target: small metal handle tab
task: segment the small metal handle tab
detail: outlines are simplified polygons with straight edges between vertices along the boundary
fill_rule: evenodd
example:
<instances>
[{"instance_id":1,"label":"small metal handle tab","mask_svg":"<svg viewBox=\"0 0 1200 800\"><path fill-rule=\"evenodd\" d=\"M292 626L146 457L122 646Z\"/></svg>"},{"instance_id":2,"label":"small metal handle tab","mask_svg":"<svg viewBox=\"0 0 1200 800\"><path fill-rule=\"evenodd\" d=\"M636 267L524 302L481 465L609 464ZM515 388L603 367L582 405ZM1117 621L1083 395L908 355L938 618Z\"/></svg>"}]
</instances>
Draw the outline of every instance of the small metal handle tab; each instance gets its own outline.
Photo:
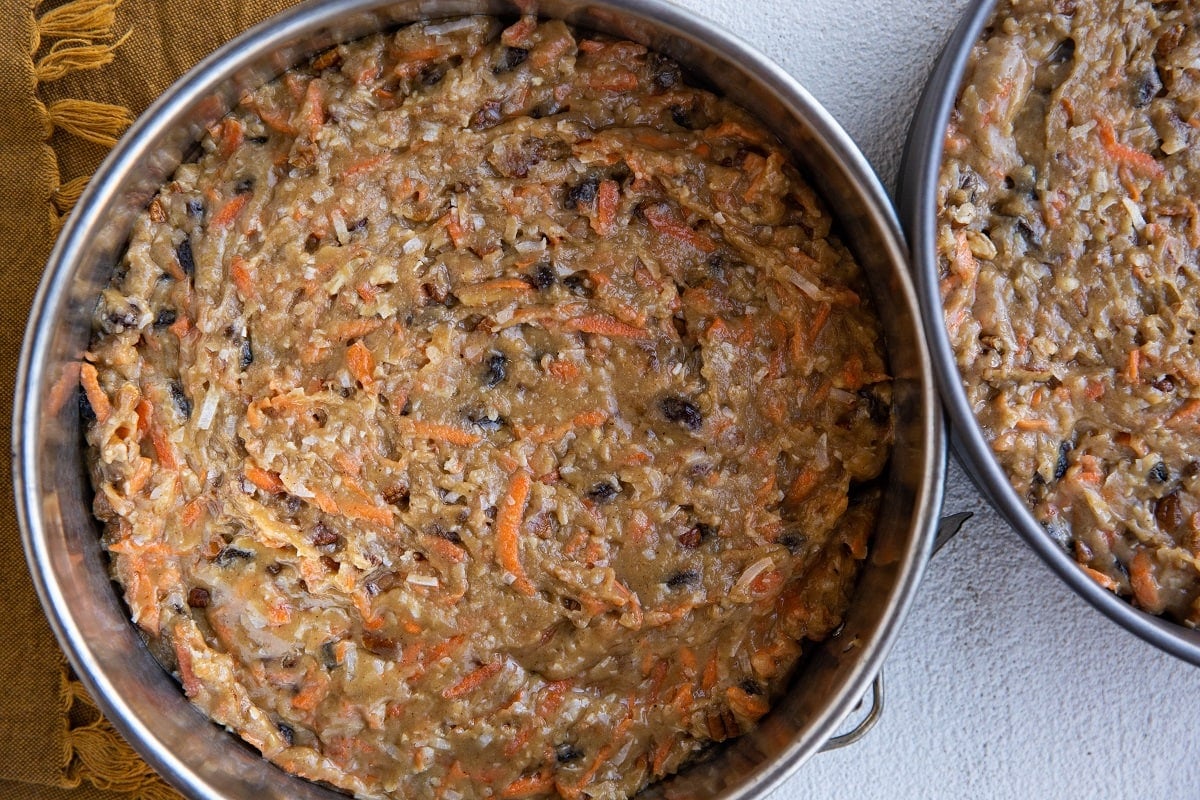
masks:
<instances>
[{"instance_id":1,"label":"small metal handle tab","mask_svg":"<svg viewBox=\"0 0 1200 800\"><path fill-rule=\"evenodd\" d=\"M935 554L952 538L958 533L964 523L973 516L973 512L962 512L942 517L937 526L936 536L932 552Z\"/></svg>"},{"instance_id":2,"label":"small metal handle tab","mask_svg":"<svg viewBox=\"0 0 1200 800\"><path fill-rule=\"evenodd\" d=\"M820 752L826 752L838 749L855 743L865 736L878 720L882 712L884 704L884 683L882 670L875 678L872 684L871 699L871 707L868 713L848 732L832 737L821 747Z\"/></svg>"}]
</instances>

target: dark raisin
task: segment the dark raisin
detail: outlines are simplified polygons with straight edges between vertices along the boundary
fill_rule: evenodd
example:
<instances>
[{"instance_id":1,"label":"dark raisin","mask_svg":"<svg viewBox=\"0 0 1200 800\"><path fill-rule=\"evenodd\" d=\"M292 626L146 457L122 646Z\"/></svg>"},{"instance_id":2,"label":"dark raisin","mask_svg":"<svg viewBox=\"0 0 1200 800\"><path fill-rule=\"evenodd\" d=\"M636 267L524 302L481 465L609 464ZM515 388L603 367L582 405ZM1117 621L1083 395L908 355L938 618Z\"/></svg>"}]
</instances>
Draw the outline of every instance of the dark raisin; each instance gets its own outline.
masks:
<instances>
[{"instance_id":1,"label":"dark raisin","mask_svg":"<svg viewBox=\"0 0 1200 800\"><path fill-rule=\"evenodd\" d=\"M689 111L680 105L672 105L670 109L671 118L677 125L685 129L691 130L693 127L693 123L690 117Z\"/></svg>"},{"instance_id":2,"label":"dark raisin","mask_svg":"<svg viewBox=\"0 0 1200 800\"><path fill-rule=\"evenodd\" d=\"M486 365L486 371L483 380L485 388L493 388L506 379L506 366L508 361L507 357L499 353L494 353L489 356Z\"/></svg>"},{"instance_id":3,"label":"dark raisin","mask_svg":"<svg viewBox=\"0 0 1200 800\"><path fill-rule=\"evenodd\" d=\"M428 87L434 86L440 82L449 71L449 65L443 63L432 65L423 69L419 75L418 80L421 85Z\"/></svg>"},{"instance_id":4,"label":"dark raisin","mask_svg":"<svg viewBox=\"0 0 1200 800\"><path fill-rule=\"evenodd\" d=\"M778 542L785 547L791 555L796 556L802 552L807 542L806 537L795 531L784 534Z\"/></svg>"},{"instance_id":5,"label":"dark raisin","mask_svg":"<svg viewBox=\"0 0 1200 800\"><path fill-rule=\"evenodd\" d=\"M528 277L530 284L539 291L544 291L550 288L555 282L555 272L549 264L544 263L537 266L534 270Z\"/></svg>"},{"instance_id":6,"label":"dark raisin","mask_svg":"<svg viewBox=\"0 0 1200 800\"><path fill-rule=\"evenodd\" d=\"M180 267L184 274L190 276L194 274L195 268L195 263L191 243L189 238L184 238L176 248L176 256Z\"/></svg>"},{"instance_id":7,"label":"dark raisin","mask_svg":"<svg viewBox=\"0 0 1200 800\"><path fill-rule=\"evenodd\" d=\"M348 232L354 232L365 229L368 226L369 218L365 216L350 224L347 228Z\"/></svg>"},{"instance_id":8,"label":"dark raisin","mask_svg":"<svg viewBox=\"0 0 1200 800\"><path fill-rule=\"evenodd\" d=\"M1176 387L1174 379L1171 375L1163 375L1152 383L1153 388L1165 393L1169 393L1174 391Z\"/></svg>"},{"instance_id":9,"label":"dark raisin","mask_svg":"<svg viewBox=\"0 0 1200 800\"><path fill-rule=\"evenodd\" d=\"M1072 538L1070 529L1062 519L1058 518L1048 520L1044 520L1041 524L1051 538L1061 547L1065 549L1070 549Z\"/></svg>"},{"instance_id":10,"label":"dark raisin","mask_svg":"<svg viewBox=\"0 0 1200 800\"><path fill-rule=\"evenodd\" d=\"M305 252L309 254L315 253L321 247L321 237L314 233L310 233L305 240L304 247Z\"/></svg>"},{"instance_id":11,"label":"dark raisin","mask_svg":"<svg viewBox=\"0 0 1200 800\"><path fill-rule=\"evenodd\" d=\"M154 321L153 326L157 328L167 327L175 323L177 319L177 312L172 309L164 309L159 312Z\"/></svg>"},{"instance_id":12,"label":"dark raisin","mask_svg":"<svg viewBox=\"0 0 1200 800\"><path fill-rule=\"evenodd\" d=\"M1158 483L1166 483L1169 479L1169 471L1164 462L1160 461L1151 468L1148 474L1149 479Z\"/></svg>"},{"instance_id":13,"label":"dark raisin","mask_svg":"<svg viewBox=\"0 0 1200 800\"><path fill-rule=\"evenodd\" d=\"M225 546L217 555L215 559L216 564L223 567L228 566L238 560L253 560L255 555L252 551L246 550L231 546Z\"/></svg>"},{"instance_id":14,"label":"dark raisin","mask_svg":"<svg viewBox=\"0 0 1200 800\"><path fill-rule=\"evenodd\" d=\"M1164 88L1156 68L1152 67L1139 78L1135 87L1133 100L1135 107L1145 108L1159 93Z\"/></svg>"},{"instance_id":15,"label":"dark raisin","mask_svg":"<svg viewBox=\"0 0 1200 800\"><path fill-rule=\"evenodd\" d=\"M449 529L438 523L434 523L429 530L430 534L437 537L445 540L457 545L462 545L462 540L461 536L455 529Z\"/></svg>"},{"instance_id":16,"label":"dark raisin","mask_svg":"<svg viewBox=\"0 0 1200 800\"><path fill-rule=\"evenodd\" d=\"M282 738L288 747L294 746L295 733L293 728L287 724L282 722L278 722L277 727Z\"/></svg>"},{"instance_id":17,"label":"dark raisin","mask_svg":"<svg viewBox=\"0 0 1200 800\"><path fill-rule=\"evenodd\" d=\"M188 591L187 600L187 605L192 608L206 608L210 605L211 599L211 594L208 589L201 587L194 587Z\"/></svg>"},{"instance_id":18,"label":"dark raisin","mask_svg":"<svg viewBox=\"0 0 1200 800\"><path fill-rule=\"evenodd\" d=\"M199 218L203 216L205 209L203 202L198 199L191 199L187 201L185 206L187 214L195 218Z\"/></svg>"},{"instance_id":19,"label":"dark raisin","mask_svg":"<svg viewBox=\"0 0 1200 800\"><path fill-rule=\"evenodd\" d=\"M565 199L565 204L568 209L573 210L577 209L579 205L589 205L596 201L600 180L598 176L590 176L568 188Z\"/></svg>"},{"instance_id":20,"label":"dark raisin","mask_svg":"<svg viewBox=\"0 0 1200 800\"><path fill-rule=\"evenodd\" d=\"M593 296L593 289L590 277L586 271L580 271L567 276L563 279L563 284L571 294L580 297L589 298Z\"/></svg>"},{"instance_id":21,"label":"dark raisin","mask_svg":"<svg viewBox=\"0 0 1200 800\"><path fill-rule=\"evenodd\" d=\"M190 418L192 410L192 404L181 385L177 382L170 383L170 393L173 402L182 417L186 419Z\"/></svg>"},{"instance_id":22,"label":"dark raisin","mask_svg":"<svg viewBox=\"0 0 1200 800\"><path fill-rule=\"evenodd\" d=\"M708 269L708 274L712 276L713 280L721 281L725 280L725 270L731 263L724 253L713 253L704 264Z\"/></svg>"},{"instance_id":23,"label":"dark raisin","mask_svg":"<svg viewBox=\"0 0 1200 800\"><path fill-rule=\"evenodd\" d=\"M561 764L566 764L577 760L583 757L584 753L573 745L569 743L565 743L555 746L555 757L557 762Z\"/></svg>"},{"instance_id":24,"label":"dark raisin","mask_svg":"<svg viewBox=\"0 0 1200 800\"><path fill-rule=\"evenodd\" d=\"M254 188L255 182L252 177L245 177L238 180L234 185L234 194L239 195L251 194Z\"/></svg>"},{"instance_id":25,"label":"dark raisin","mask_svg":"<svg viewBox=\"0 0 1200 800\"><path fill-rule=\"evenodd\" d=\"M697 431L702 427L703 419L699 408L691 402L679 397L669 396L659 402L660 411L667 420L681 424L693 431Z\"/></svg>"},{"instance_id":26,"label":"dark raisin","mask_svg":"<svg viewBox=\"0 0 1200 800\"><path fill-rule=\"evenodd\" d=\"M482 413L477 414L468 414L467 418L470 423L484 431L490 433L500 430L506 423L503 417L493 417Z\"/></svg>"},{"instance_id":27,"label":"dark raisin","mask_svg":"<svg viewBox=\"0 0 1200 800\"><path fill-rule=\"evenodd\" d=\"M1054 480L1060 480L1067 472L1069 465L1068 457L1073 448L1072 442L1061 442L1054 472Z\"/></svg>"},{"instance_id":28,"label":"dark raisin","mask_svg":"<svg viewBox=\"0 0 1200 800\"><path fill-rule=\"evenodd\" d=\"M248 333L242 342L240 357L240 367L244 370L250 366L254 360L254 355L251 340Z\"/></svg>"},{"instance_id":29,"label":"dark raisin","mask_svg":"<svg viewBox=\"0 0 1200 800\"><path fill-rule=\"evenodd\" d=\"M586 496L595 503L604 503L609 501L618 494L619 488L612 483L607 481L603 481L596 484L588 491Z\"/></svg>"},{"instance_id":30,"label":"dark raisin","mask_svg":"<svg viewBox=\"0 0 1200 800\"><path fill-rule=\"evenodd\" d=\"M697 548L714 533L714 528L704 523L697 523L697 524L679 536L678 540L681 545L690 549Z\"/></svg>"},{"instance_id":31,"label":"dark raisin","mask_svg":"<svg viewBox=\"0 0 1200 800\"><path fill-rule=\"evenodd\" d=\"M1026 242L1029 247L1040 248L1042 245L1042 236L1040 232L1029 224L1027 220L1023 218L1018 218L1016 224L1017 231Z\"/></svg>"},{"instance_id":32,"label":"dark raisin","mask_svg":"<svg viewBox=\"0 0 1200 800\"><path fill-rule=\"evenodd\" d=\"M751 678L744 678L738 685L740 689L749 695L756 696L763 694L763 688L758 682Z\"/></svg>"},{"instance_id":33,"label":"dark raisin","mask_svg":"<svg viewBox=\"0 0 1200 800\"><path fill-rule=\"evenodd\" d=\"M315 546L320 547L337 544L341 537L334 531L329 528L322 522L317 522L313 529L310 538L311 543Z\"/></svg>"},{"instance_id":34,"label":"dark raisin","mask_svg":"<svg viewBox=\"0 0 1200 800\"><path fill-rule=\"evenodd\" d=\"M1176 535L1186 522L1186 515L1182 504L1179 498L1179 492L1176 490L1158 500L1155 505L1155 518L1160 528L1171 535Z\"/></svg>"},{"instance_id":35,"label":"dark raisin","mask_svg":"<svg viewBox=\"0 0 1200 800\"><path fill-rule=\"evenodd\" d=\"M340 662L337 657L335 648L337 644L337 640L331 640L323 643L320 648L323 664L326 670L332 670L338 667Z\"/></svg>"},{"instance_id":36,"label":"dark raisin","mask_svg":"<svg viewBox=\"0 0 1200 800\"><path fill-rule=\"evenodd\" d=\"M529 50L524 48L512 47L506 47L502 52L499 60L493 70L493 74L500 74L511 70L525 62L529 54Z\"/></svg>"},{"instance_id":37,"label":"dark raisin","mask_svg":"<svg viewBox=\"0 0 1200 800\"><path fill-rule=\"evenodd\" d=\"M255 135L257 136L246 137L246 141L253 144L259 145L267 143L269 141L269 137L265 135Z\"/></svg>"},{"instance_id":38,"label":"dark raisin","mask_svg":"<svg viewBox=\"0 0 1200 800\"><path fill-rule=\"evenodd\" d=\"M77 391L79 417L85 425L89 425L94 422L97 418L85 391L81 385Z\"/></svg>"},{"instance_id":39,"label":"dark raisin","mask_svg":"<svg viewBox=\"0 0 1200 800\"><path fill-rule=\"evenodd\" d=\"M1073 60L1075 54L1076 46L1075 40L1069 37L1059 42L1050 54L1048 61L1052 64L1062 64Z\"/></svg>"},{"instance_id":40,"label":"dark raisin","mask_svg":"<svg viewBox=\"0 0 1200 800\"><path fill-rule=\"evenodd\" d=\"M578 611L582 609L582 604L573 598L567 597L563 597L559 599L562 606L569 611Z\"/></svg>"},{"instance_id":41,"label":"dark raisin","mask_svg":"<svg viewBox=\"0 0 1200 800\"><path fill-rule=\"evenodd\" d=\"M410 503L410 491L408 486L404 485L397 485L383 491L383 498L387 503L396 507L402 511L409 511Z\"/></svg>"},{"instance_id":42,"label":"dark raisin","mask_svg":"<svg viewBox=\"0 0 1200 800\"><path fill-rule=\"evenodd\" d=\"M368 631L364 631L362 635L363 646L369 651L377 655L394 659L399 655L400 647L398 642L394 639Z\"/></svg>"},{"instance_id":43,"label":"dark raisin","mask_svg":"<svg viewBox=\"0 0 1200 800\"><path fill-rule=\"evenodd\" d=\"M701 576L697 570L686 570L675 573L666 580L666 585L672 589L677 589L685 587L690 587L699 585Z\"/></svg>"},{"instance_id":44,"label":"dark raisin","mask_svg":"<svg viewBox=\"0 0 1200 800\"><path fill-rule=\"evenodd\" d=\"M650 69L652 83L659 91L665 91L672 88L682 81L682 75L679 65L671 59L652 52L648 58L648 65Z\"/></svg>"},{"instance_id":45,"label":"dark raisin","mask_svg":"<svg viewBox=\"0 0 1200 800\"><path fill-rule=\"evenodd\" d=\"M503 117L500 101L494 99L486 101L482 107L473 114L470 120L470 128L477 131L488 129L496 126L502 121Z\"/></svg>"},{"instance_id":46,"label":"dark raisin","mask_svg":"<svg viewBox=\"0 0 1200 800\"><path fill-rule=\"evenodd\" d=\"M113 311L107 314L104 319L105 323L104 327L106 331L117 333L137 327L138 321L138 315L132 307L123 311Z\"/></svg>"},{"instance_id":47,"label":"dark raisin","mask_svg":"<svg viewBox=\"0 0 1200 800\"><path fill-rule=\"evenodd\" d=\"M868 387L858 390L857 395L865 404L868 417L873 422L879 425L885 424L890 418L891 412L890 405L876 394L872 387Z\"/></svg>"}]
</instances>

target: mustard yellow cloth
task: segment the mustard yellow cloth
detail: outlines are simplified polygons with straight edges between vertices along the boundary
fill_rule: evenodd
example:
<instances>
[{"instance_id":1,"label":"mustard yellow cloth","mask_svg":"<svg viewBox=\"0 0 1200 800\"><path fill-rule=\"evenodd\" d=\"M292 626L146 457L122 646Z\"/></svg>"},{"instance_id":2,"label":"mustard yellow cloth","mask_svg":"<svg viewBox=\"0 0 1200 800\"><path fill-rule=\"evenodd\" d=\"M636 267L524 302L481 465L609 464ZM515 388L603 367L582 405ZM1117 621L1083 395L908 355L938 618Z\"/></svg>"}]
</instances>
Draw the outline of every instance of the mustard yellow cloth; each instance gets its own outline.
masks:
<instances>
[{"instance_id":1,"label":"mustard yellow cloth","mask_svg":"<svg viewBox=\"0 0 1200 800\"><path fill-rule=\"evenodd\" d=\"M29 307L57 230L105 153L137 114L196 61L239 32L291 4L290 0L0 0L0 109L5 117L0 125L0 284L5 294L0 304L0 443L10 453L12 399L16 363ZM177 797L115 734L77 682L73 681L36 598L21 548L11 489L0 489L0 610L6 622L0 654L0 797L32 800L141 798L159 800ZM0 483L11 488L11 461L0 458Z\"/></svg>"}]
</instances>

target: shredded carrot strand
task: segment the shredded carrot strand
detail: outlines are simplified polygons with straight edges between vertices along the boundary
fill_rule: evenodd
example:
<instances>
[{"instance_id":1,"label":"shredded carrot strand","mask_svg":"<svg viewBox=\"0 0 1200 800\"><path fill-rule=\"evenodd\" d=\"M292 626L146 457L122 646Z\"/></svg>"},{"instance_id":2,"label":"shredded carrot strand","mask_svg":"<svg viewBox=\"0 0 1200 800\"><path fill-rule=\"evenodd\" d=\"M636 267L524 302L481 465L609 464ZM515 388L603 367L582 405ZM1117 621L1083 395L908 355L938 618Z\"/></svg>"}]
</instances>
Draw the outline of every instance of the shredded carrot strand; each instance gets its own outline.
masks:
<instances>
[{"instance_id":1,"label":"shredded carrot strand","mask_svg":"<svg viewBox=\"0 0 1200 800\"><path fill-rule=\"evenodd\" d=\"M233 197L210 218L209 225L210 228L224 228L233 222L247 204L250 196L249 194L238 194Z\"/></svg>"},{"instance_id":2,"label":"shredded carrot strand","mask_svg":"<svg viewBox=\"0 0 1200 800\"><path fill-rule=\"evenodd\" d=\"M619 202L619 187L615 180L607 179L599 184L596 199L596 206L597 214L591 226L596 233L602 236L607 236L613 232L615 225L615 215Z\"/></svg>"},{"instance_id":3,"label":"shredded carrot strand","mask_svg":"<svg viewBox=\"0 0 1200 800\"><path fill-rule=\"evenodd\" d=\"M408 428L412 435L436 441L443 441L462 447L467 447L482 441L483 437L451 425L436 423L420 420L414 420L408 423Z\"/></svg>"},{"instance_id":4,"label":"shredded carrot strand","mask_svg":"<svg viewBox=\"0 0 1200 800\"><path fill-rule=\"evenodd\" d=\"M1104 149L1108 155L1116 161L1125 164L1133 170L1150 176L1157 177L1163 175L1165 171L1162 165L1150 154L1122 144L1118 140L1111 124L1106 120L1097 118L1097 129Z\"/></svg>"},{"instance_id":5,"label":"shredded carrot strand","mask_svg":"<svg viewBox=\"0 0 1200 800\"><path fill-rule=\"evenodd\" d=\"M254 281L247 262L241 255L234 255L230 264L230 276L232 281L245 300L252 299L255 295Z\"/></svg>"},{"instance_id":6,"label":"shredded carrot strand","mask_svg":"<svg viewBox=\"0 0 1200 800\"><path fill-rule=\"evenodd\" d=\"M529 498L532 482L530 474L523 469L514 474L505 497L501 503L495 523L495 545L497 561L502 568L515 577L513 587L519 592L527 596L534 596L535 592L526 575L520 559L520 531L525 508Z\"/></svg>"},{"instance_id":7,"label":"shredded carrot strand","mask_svg":"<svg viewBox=\"0 0 1200 800\"><path fill-rule=\"evenodd\" d=\"M80 380L84 388L87 399L98 422L102 424L110 418L112 411L109 400L99 383L97 369L93 364L82 362L80 368Z\"/></svg>"},{"instance_id":8,"label":"shredded carrot strand","mask_svg":"<svg viewBox=\"0 0 1200 800\"><path fill-rule=\"evenodd\" d=\"M497 674L502 670L504 665L503 661L497 660L481 666L465 676L458 683L443 690L441 695L446 699L454 699L466 695Z\"/></svg>"},{"instance_id":9,"label":"shredded carrot strand","mask_svg":"<svg viewBox=\"0 0 1200 800\"><path fill-rule=\"evenodd\" d=\"M704 253L713 253L717 248L717 244L710 238L699 233L679 220L668 210L662 206L652 206L643 207L643 214L652 227L659 232L689 244Z\"/></svg>"},{"instance_id":10,"label":"shredded carrot strand","mask_svg":"<svg viewBox=\"0 0 1200 800\"><path fill-rule=\"evenodd\" d=\"M351 374L357 380L365 387L372 385L375 366L374 359L370 351L362 341L356 341L348 348L346 358L347 366Z\"/></svg>"},{"instance_id":11,"label":"shredded carrot strand","mask_svg":"<svg viewBox=\"0 0 1200 800\"><path fill-rule=\"evenodd\" d=\"M257 487L271 494L281 494L287 491L285 486L277 474L260 468L252 464L246 464L244 471L246 478Z\"/></svg>"},{"instance_id":12,"label":"shredded carrot strand","mask_svg":"<svg viewBox=\"0 0 1200 800\"><path fill-rule=\"evenodd\" d=\"M568 329L593 334L640 339L646 339L650 337L649 331L619 321L609 316L597 314L568 319L565 324Z\"/></svg>"}]
</instances>

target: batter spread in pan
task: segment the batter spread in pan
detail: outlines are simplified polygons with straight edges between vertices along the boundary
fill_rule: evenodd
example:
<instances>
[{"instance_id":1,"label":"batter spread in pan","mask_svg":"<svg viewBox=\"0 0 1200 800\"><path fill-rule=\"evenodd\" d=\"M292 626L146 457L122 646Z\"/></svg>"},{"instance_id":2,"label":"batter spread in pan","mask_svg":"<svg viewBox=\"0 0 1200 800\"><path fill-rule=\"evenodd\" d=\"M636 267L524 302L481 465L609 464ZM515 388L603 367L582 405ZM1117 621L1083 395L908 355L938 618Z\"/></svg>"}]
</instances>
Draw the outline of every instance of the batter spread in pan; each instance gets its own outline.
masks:
<instances>
[{"instance_id":1,"label":"batter spread in pan","mask_svg":"<svg viewBox=\"0 0 1200 800\"><path fill-rule=\"evenodd\" d=\"M98 517L133 618L200 708L287 770L368 797L625 797L678 768L707 744L748 730L777 697L805 639L823 639L838 626L875 521L878 476L889 452L891 391L879 330L857 265L830 232L831 218L769 133L732 104L684 84L678 65L634 43L595 38L559 23L466 18L413 26L333 48L245 97L150 203L95 314L96 336L82 368Z\"/></svg>"},{"instance_id":2,"label":"batter spread in pan","mask_svg":"<svg viewBox=\"0 0 1200 800\"><path fill-rule=\"evenodd\" d=\"M1145 609L1194 627L1200 620L1200 368L1196 335L1200 328L1200 213L1195 202L1200 190L1200 79L1195 67L1200 54L1195 2L1021 0L1001 3L971 57L948 134L939 192L938 243L946 323L971 404L1003 467L1049 533L1061 541L1095 580Z\"/></svg>"}]
</instances>

